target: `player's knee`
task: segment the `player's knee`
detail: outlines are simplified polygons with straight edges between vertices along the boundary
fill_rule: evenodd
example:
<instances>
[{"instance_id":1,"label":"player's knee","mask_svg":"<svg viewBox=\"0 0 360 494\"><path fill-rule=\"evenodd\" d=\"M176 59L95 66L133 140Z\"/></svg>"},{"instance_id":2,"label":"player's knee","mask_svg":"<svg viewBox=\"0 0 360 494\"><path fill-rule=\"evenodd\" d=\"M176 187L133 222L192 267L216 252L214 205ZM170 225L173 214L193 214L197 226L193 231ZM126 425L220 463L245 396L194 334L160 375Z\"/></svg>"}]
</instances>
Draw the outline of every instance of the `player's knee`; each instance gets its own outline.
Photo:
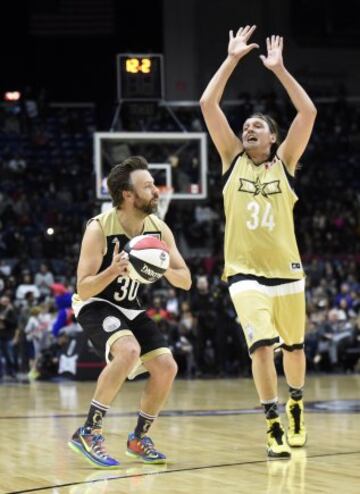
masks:
<instances>
[{"instance_id":1,"label":"player's knee","mask_svg":"<svg viewBox=\"0 0 360 494\"><path fill-rule=\"evenodd\" d=\"M133 339L125 340L121 341L121 339L114 343L111 349L112 354L114 359L121 359L135 365L140 357L141 350L139 344Z\"/></svg>"},{"instance_id":2,"label":"player's knee","mask_svg":"<svg viewBox=\"0 0 360 494\"><path fill-rule=\"evenodd\" d=\"M175 379L176 376L178 371L178 366L176 362L172 356L171 358L169 358L166 364L165 372L167 372L168 376L173 379Z\"/></svg>"},{"instance_id":3,"label":"player's knee","mask_svg":"<svg viewBox=\"0 0 360 494\"><path fill-rule=\"evenodd\" d=\"M139 360L141 351L140 347L141 346L132 344L128 346L126 353L128 355L129 361L130 359L132 363L136 363Z\"/></svg>"},{"instance_id":4,"label":"player's knee","mask_svg":"<svg viewBox=\"0 0 360 494\"><path fill-rule=\"evenodd\" d=\"M260 362L264 362L270 359L273 359L273 347L264 345L264 346L257 347L252 354L252 359Z\"/></svg>"},{"instance_id":5,"label":"player's knee","mask_svg":"<svg viewBox=\"0 0 360 494\"><path fill-rule=\"evenodd\" d=\"M176 362L172 356L166 355L167 356L162 356L157 360L156 365L151 373L156 376L160 379L165 380L174 380L178 371L178 366Z\"/></svg>"}]
</instances>

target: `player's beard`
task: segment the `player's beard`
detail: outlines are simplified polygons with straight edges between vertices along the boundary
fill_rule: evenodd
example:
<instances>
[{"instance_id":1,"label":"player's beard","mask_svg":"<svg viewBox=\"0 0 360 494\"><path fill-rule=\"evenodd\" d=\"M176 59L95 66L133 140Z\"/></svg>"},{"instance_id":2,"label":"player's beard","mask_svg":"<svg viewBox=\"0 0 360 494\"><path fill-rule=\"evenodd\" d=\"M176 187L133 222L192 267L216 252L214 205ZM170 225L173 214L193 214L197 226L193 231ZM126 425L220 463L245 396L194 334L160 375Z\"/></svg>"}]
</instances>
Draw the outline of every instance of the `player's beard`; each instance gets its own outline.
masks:
<instances>
[{"instance_id":1,"label":"player's beard","mask_svg":"<svg viewBox=\"0 0 360 494\"><path fill-rule=\"evenodd\" d=\"M158 207L158 203L153 200L156 198L153 198L149 201L148 202L143 199L137 194L135 192L135 195L134 208L140 211L146 215L149 215L156 212Z\"/></svg>"}]
</instances>

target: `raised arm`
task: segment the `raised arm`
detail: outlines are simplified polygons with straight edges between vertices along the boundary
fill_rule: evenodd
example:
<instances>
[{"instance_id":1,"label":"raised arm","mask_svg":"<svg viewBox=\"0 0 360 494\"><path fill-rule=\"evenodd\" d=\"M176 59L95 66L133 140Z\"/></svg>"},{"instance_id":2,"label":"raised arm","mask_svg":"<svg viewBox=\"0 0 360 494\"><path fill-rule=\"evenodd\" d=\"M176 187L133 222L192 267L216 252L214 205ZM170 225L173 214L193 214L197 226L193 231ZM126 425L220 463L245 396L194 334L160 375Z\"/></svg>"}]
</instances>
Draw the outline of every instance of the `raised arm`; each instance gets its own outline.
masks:
<instances>
[{"instance_id":1,"label":"raised arm","mask_svg":"<svg viewBox=\"0 0 360 494\"><path fill-rule=\"evenodd\" d=\"M283 37L273 35L266 40L267 48L267 56L259 55L264 65L276 75L288 94L297 112L295 117L291 124L286 137L279 147L277 154L282 160L290 173L294 176L296 166L304 151L309 141L315 120L317 111L311 99L303 88L287 70L284 66L282 54L283 50Z\"/></svg>"},{"instance_id":2,"label":"raised arm","mask_svg":"<svg viewBox=\"0 0 360 494\"><path fill-rule=\"evenodd\" d=\"M208 129L215 146L222 160L223 174L228 169L234 157L243 149L241 141L233 132L220 106L220 101L229 78L240 60L249 52L253 49L258 47L256 43L246 44L257 26L249 26L241 27L234 36L232 30L229 33L228 56L217 71L210 81L203 94L200 100L201 109Z\"/></svg>"}]
</instances>

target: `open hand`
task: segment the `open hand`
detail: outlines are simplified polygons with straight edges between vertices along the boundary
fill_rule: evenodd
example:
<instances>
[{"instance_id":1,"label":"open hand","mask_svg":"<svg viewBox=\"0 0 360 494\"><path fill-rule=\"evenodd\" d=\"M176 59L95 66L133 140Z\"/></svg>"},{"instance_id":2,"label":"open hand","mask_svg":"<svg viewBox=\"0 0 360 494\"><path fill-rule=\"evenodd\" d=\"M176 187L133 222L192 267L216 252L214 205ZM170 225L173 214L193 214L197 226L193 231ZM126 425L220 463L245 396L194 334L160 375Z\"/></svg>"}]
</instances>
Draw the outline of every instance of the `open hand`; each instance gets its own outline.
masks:
<instances>
[{"instance_id":1,"label":"open hand","mask_svg":"<svg viewBox=\"0 0 360 494\"><path fill-rule=\"evenodd\" d=\"M270 39L270 37L266 37L267 55L268 56L260 55L261 60L267 69L274 71L278 68L283 66L283 59L282 55L283 47L283 37L272 35Z\"/></svg>"},{"instance_id":2,"label":"open hand","mask_svg":"<svg viewBox=\"0 0 360 494\"><path fill-rule=\"evenodd\" d=\"M244 27L240 27L235 36L234 37L232 29L229 32L229 37L228 52L229 56L239 59L255 48L259 48L259 45L255 43L247 44L249 39L256 28L255 24L251 27L248 25Z\"/></svg>"}]
</instances>

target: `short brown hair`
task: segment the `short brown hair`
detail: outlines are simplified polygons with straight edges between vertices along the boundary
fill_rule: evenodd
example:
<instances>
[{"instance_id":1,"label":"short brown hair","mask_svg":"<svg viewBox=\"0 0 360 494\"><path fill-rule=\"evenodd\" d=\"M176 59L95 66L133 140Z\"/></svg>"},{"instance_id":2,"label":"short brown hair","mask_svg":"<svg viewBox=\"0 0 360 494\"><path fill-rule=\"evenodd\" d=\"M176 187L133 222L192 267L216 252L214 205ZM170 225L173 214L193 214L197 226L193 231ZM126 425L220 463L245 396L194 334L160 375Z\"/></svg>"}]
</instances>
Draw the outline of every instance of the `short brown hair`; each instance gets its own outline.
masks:
<instances>
[{"instance_id":1,"label":"short brown hair","mask_svg":"<svg viewBox=\"0 0 360 494\"><path fill-rule=\"evenodd\" d=\"M132 185L130 176L133 171L140 170L148 170L148 162L143 156L130 156L121 163L114 166L109 173L107 180L107 184L110 195L112 199L113 205L117 207L121 205L123 201L123 197L122 192L126 190L132 190Z\"/></svg>"}]
</instances>

